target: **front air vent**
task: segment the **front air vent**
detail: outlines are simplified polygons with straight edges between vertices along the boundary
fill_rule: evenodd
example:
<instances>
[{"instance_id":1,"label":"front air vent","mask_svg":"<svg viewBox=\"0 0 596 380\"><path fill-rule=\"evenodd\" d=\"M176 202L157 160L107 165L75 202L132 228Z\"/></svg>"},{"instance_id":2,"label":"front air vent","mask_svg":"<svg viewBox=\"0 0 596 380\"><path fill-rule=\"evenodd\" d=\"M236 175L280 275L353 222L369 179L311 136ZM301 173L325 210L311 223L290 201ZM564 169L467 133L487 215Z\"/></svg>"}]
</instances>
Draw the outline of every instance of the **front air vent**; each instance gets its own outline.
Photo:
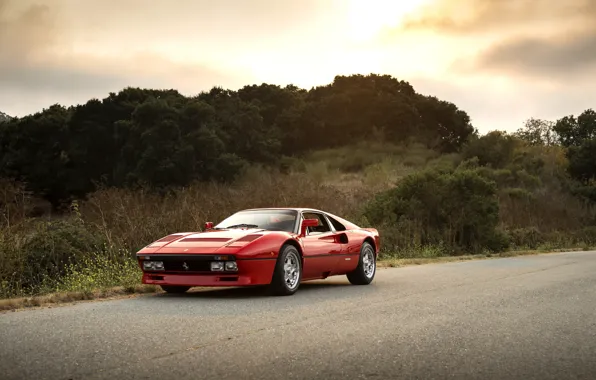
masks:
<instances>
[{"instance_id":1,"label":"front air vent","mask_svg":"<svg viewBox=\"0 0 596 380\"><path fill-rule=\"evenodd\" d=\"M243 237L236 240L235 242L250 242L262 236L262 234L254 234L250 235L247 235Z\"/></svg>"},{"instance_id":2,"label":"front air vent","mask_svg":"<svg viewBox=\"0 0 596 380\"><path fill-rule=\"evenodd\" d=\"M174 240L178 238L183 235L169 235L167 236L162 238L156 241L157 242L168 242Z\"/></svg>"}]
</instances>

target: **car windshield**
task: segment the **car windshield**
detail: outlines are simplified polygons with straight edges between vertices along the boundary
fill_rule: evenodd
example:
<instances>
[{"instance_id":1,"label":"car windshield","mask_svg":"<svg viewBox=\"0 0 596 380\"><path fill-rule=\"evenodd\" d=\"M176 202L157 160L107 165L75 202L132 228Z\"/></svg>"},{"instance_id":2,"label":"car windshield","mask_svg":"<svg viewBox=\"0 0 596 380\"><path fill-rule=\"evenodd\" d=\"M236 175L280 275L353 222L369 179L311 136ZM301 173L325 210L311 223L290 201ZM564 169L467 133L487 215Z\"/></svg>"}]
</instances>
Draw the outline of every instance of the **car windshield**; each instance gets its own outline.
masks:
<instances>
[{"instance_id":1,"label":"car windshield","mask_svg":"<svg viewBox=\"0 0 596 380\"><path fill-rule=\"evenodd\" d=\"M217 228L257 228L275 231L282 231L293 232L298 213L294 210L251 210L249 211L241 211L230 216L214 227Z\"/></svg>"}]
</instances>

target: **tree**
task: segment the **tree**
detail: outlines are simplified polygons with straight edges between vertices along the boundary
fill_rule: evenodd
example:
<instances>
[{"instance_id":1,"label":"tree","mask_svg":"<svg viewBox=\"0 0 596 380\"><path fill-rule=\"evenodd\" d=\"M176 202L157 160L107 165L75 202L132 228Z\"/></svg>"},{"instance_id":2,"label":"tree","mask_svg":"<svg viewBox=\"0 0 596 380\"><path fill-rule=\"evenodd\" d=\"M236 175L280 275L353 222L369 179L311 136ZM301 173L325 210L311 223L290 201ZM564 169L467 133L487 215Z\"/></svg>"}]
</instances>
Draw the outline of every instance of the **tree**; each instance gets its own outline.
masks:
<instances>
[{"instance_id":1,"label":"tree","mask_svg":"<svg viewBox=\"0 0 596 380\"><path fill-rule=\"evenodd\" d=\"M453 152L457 151L472 137L477 134L476 129L472 126L470 118L466 112L459 109L452 103L437 98L433 96L426 96L418 95L416 105L421 122L419 134L429 147L438 149L443 152Z\"/></svg>"},{"instance_id":2,"label":"tree","mask_svg":"<svg viewBox=\"0 0 596 380\"><path fill-rule=\"evenodd\" d=\"M585 140L578 146L572 146L568 148L567 156L569 160L568 173L575 179L585 184L589 183L592 179L596 179L596 138Z\"/></svg>"},{"instance_id":3,"label":"tree","mask_svg":"<svg viewBox=\"0 0 596 380\"><path fill-rule=\"evenodd\" d=\"M70 114L69 109L56 104L38 113L21 118L12 120L1 125L2 146L1 169L2 175L11 177L26 184L27 188L35 194L42 196L56 207L60 204L60 200L67 199L73 192L72 183L77 180L69 172L64 169L70 160L68 153L69 141L67 122Z\"/></svg>"},{"instance_id":4,"label":"tree","mask_svg":"<svg viewBox=\"0 0 596 380\"><path fill-rule=\"evenodd\" d=\"M524 127L518 129L513 135L527 142L531 145L538 145L551 146L555 144L556 140L556 133L554 129L555 123L550 121L534 118L530 118L525 123Z\"/></svg>"},{"instance_id":5,"label":"tree","mask_svg":"<svg viewBox=\"0 0 596 380\"><path fill-rule=\"evenodd\" d=\"M569 161L567 172L578 184L574 186L573 191L574 193L592 201L596 201L596 189L594 185L596 177L596 112L592 109L587 109L576 118L572 115L564 117L558 120L554 128L559 136L559 140L562 145L567 148L566 155Z\"/></svg>"},{"instance_id":6,"label":"tree","mask_svg":"<svg viewBox=\"0 0 596 380\"><path fill-rule=\"evenodd\" d=\"M592 109L587 109L576 118L572 115L563 117L557 121L553 129L558 134L560 143L565 147L578 146L585 140L596 138L596 112Z\"/></svg>"},{"instance_id":7,"label":"tree","mask_svg":"<svg viewBox=\"0 0 596 380\"><path fill-rule=\"evenodd\" d=\"M496 168L502 168L506 165L511 162L516 145L516 141L514 137L502 131L491 131L485 135L471 139L463 150L463 156L466 160L477 156L480 165L487 165Z\"/></svg>"}]
</instances>

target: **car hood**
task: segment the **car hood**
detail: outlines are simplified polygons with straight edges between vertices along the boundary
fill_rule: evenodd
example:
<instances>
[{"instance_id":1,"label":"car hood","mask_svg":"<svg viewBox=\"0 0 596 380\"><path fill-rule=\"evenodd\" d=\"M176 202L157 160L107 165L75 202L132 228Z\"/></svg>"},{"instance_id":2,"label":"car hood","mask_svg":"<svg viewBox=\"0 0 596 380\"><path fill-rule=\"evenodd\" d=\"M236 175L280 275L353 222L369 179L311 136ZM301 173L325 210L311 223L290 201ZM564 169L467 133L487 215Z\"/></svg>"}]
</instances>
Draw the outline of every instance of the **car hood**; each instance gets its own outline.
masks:
<instances>
[{"instance_id":1,"label":"car hood","mask_svg":"<svg viewBox=\"0 0 596 380\"><path fill-rule=\"evenodd\" d=\"M204 232L182 233L169 235L152 243L142 251L149 251L154 254L163 254L167 253L178 254L192 254L203 253L205 254L214 253L222 247L236 247L240 248L250 242L257 239L265 234L270 232L262 229L231 229L227 230L219 230Z\"/></svg>"}]
</instances>

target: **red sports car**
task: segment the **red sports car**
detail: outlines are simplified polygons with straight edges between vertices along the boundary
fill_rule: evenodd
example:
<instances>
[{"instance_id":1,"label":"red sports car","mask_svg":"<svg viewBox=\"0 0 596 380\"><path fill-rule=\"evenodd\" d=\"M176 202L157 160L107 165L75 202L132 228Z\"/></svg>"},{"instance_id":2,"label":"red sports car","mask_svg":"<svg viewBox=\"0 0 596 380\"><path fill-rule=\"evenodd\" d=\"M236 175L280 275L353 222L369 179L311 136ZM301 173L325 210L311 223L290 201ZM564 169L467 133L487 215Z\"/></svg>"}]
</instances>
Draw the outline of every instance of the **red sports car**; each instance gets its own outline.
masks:
<instances>
[{"instance_id":1,"label":"red sports car","mask_svg":"<svg viewBox=\"0 0 596 380\"><path fill-rule=\"evenodd\" d=\"M171 234L156 241L142 249L136 254L143 273L142 283L160 285L163 290L172 293L182 293L194 286L242 286L267 285L274 295L293 295L302 281L324 279L330 276L345 275L352 284L363 285L370 284L376 274L376 261L380 246L378 230L371 228L362 228L342 218L320 210L300 208L262 208L239 211L215 226L207 221L204 231Z\"/></svg>"}]
</instances>

